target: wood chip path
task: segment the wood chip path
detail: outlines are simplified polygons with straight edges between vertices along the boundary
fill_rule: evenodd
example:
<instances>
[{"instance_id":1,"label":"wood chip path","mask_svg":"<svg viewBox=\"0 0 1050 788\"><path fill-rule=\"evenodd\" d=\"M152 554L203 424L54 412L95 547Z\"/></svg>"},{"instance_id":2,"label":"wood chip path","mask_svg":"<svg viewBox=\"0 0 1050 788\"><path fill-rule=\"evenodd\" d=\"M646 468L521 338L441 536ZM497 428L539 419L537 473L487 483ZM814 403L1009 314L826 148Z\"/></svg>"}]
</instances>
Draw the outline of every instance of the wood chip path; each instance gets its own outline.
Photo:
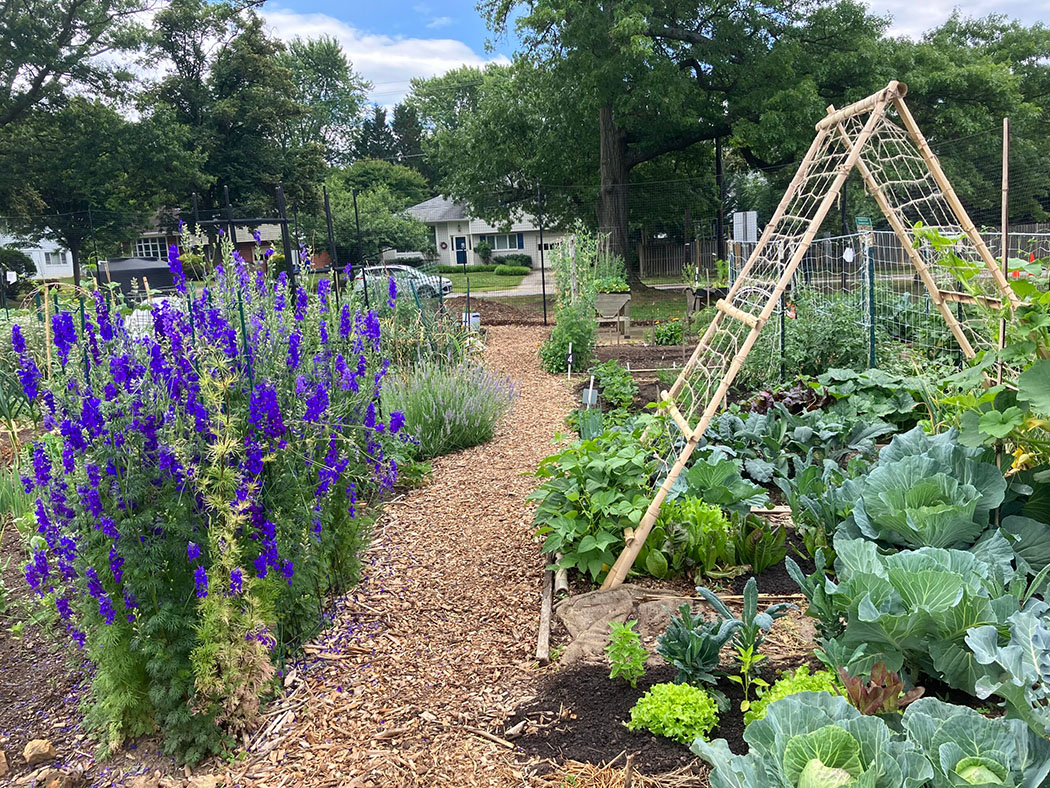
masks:
<instances>
[{"instance_id":1,"label":"wood chip path","mask_svg":"<svg viewBox=\"0 0 1050 788\"><path fill-rule=\"evenodd\" d=\"M360 586L339 602L333 626L307 650L308 660L286 675L287 694L268 711L265 724L250 741L247 756L226 772L227 783L262 787L493 786L528 785L512 749L498 740L504 718L527 696L536 676L535 653L543 564L531 527L532 507L524 500L537 481L527 474L552 450L551 442L574 403L564 378L545 375L538 366L537 347L547 332L543 327L500 326L489 329L487 364L512 376L520 390L513 410L490 443L435 460L429 483L387 506L376 529Z\"/></svg>"}]
</instances>

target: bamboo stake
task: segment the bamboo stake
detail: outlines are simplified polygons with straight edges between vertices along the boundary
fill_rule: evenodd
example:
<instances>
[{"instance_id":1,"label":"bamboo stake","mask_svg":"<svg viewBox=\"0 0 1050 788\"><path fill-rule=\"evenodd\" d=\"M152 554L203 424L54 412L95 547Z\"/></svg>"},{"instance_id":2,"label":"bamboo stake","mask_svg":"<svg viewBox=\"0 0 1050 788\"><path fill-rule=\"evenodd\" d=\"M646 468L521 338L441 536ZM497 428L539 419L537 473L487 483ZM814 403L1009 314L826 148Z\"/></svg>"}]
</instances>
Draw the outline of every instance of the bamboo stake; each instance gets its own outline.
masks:
<instances>
[{"instance_id":1,"label":"bamboo stake","mask_svg":"<svg viewBox=\"0 0 1050 788\"><path fill-rule=\"evenodd\" d=\"M1022 303L1010 287L998 264L991 254L958 197L910 112L902 98L894 98L894 104L909 133L912 137L951 210L959 221L960 225L979 253L985 265L993 275L1000 290L1013 309L1017 309Z\"/></svg>"},{"instance_id":2,"label":"bamboo stake","mask_svg":"<svg viewBox=\"0 0 1050 788\"><path fill-rule=\"evenodd\" d=\"M49 284L45 279L44 284L43 296L45 317L44 324L46 356L47 376L50 381L51 375L51 359L52 355L51 350L51 323L49 293Z\"/></svg>"},{"instance_id":3,"label":"bamboo stake","mask_svg":"<svg viewBox=\"0 0 1050 788\"><path fill-rule=\"evenodd\" d=\"M144 275L142 279L147 302L148 304L152 305L152 297L151 295L147 277Z\"/></svg>"},{"instance_id":4,"label":"bamboo stake","mask_svg":"<svg viewBox=\"0 0 1050 788\"><path fill-rule=\"evenodd\" d=\"M759 335L762 327L774 310L827 215L849 174L859 159L861 151L872 135L890 99L896 95L897 82L892 82L880 94L861 132L853 142L848 155L820 204L792 257L782 271L778 282L756 322L732 361L719 386L706 407L699 423L687 441L637 527L633 544L625 547L607 576L602 589L617 588L625 580L658 516L661 506L718 409ZM799 169L808 168L809 163L804 161ZM825 132L818 131L818 137Z\"/></svg>"},{"instance_id":5,"label":"bamboo stake","mask_svg":"<svg viewBox=\"0 0 1050 788\"><path fill-rule=\"evenodd\" d=\"M859 157L857 167L868 190L874 198L907 254L931 297L966 357L973 358L975 353L958 320L946 304L942 294L930 274L928 269L908 235L907 231L899 217L893 210L880 185L875 179L863 159ZM850 139L840 122L836 127L844 143L849 145ZM833 106L828 106L829 116L835 114Z\"/></svg>"}]
</instances>

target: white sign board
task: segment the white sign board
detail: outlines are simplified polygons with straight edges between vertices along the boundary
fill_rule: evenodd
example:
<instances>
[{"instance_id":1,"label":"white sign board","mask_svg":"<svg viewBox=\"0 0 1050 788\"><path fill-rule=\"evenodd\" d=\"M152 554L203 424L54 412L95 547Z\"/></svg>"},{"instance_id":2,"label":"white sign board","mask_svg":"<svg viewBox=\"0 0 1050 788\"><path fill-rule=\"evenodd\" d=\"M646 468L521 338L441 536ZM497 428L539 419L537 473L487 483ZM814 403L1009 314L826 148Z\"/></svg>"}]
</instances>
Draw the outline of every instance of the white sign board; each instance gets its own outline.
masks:
<instances>
[{"instance_id":1,"label":"white sign board","mask_svg":"<svg viewBox=\"0 0 1050 788\"><path fill-rule=\"evenodd\" d=\"M733 240L737 242L748 243L756 243L758 239L757 211L733 212Z\"/></svg>"},{"instance_id":2,"label":"white sign board","mask_svg":"<svg viewBox=\"0 0 1050 788\"><path fill-rule=\"evenodd\" d=\"M15 283L17 280L17 273L13 271L5 271L7 283Z\"/></svg>"}]
</instances>

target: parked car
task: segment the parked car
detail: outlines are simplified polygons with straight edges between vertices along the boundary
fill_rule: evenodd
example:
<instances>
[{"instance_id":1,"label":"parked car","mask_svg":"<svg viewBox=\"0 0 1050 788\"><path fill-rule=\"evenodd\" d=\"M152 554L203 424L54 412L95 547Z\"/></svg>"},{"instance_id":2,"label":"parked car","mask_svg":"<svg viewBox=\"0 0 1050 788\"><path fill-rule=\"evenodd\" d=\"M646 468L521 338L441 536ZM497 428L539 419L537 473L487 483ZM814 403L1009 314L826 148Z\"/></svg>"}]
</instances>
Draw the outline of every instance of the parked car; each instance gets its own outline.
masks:
<instances>
[{"instance_id":1,"label":"parked car","mask_svg":"<svg viewBox=\"0 0 1050 788\"><path fill-rule=\"evenodd\" d=\"M388 264L388 265L371 266L355 271L353 287L356 292L363 292L365 280L369 281L369 287L374 289L381 282L385 284L389 277L393 276L400 292L411 292L410 282L414 285L415 293L421 298L431 298L437 296L439 292L443 295L451 294L454 285L451 280L434 274L430 274L407 265Z\"/></svg>"}]
</instances>

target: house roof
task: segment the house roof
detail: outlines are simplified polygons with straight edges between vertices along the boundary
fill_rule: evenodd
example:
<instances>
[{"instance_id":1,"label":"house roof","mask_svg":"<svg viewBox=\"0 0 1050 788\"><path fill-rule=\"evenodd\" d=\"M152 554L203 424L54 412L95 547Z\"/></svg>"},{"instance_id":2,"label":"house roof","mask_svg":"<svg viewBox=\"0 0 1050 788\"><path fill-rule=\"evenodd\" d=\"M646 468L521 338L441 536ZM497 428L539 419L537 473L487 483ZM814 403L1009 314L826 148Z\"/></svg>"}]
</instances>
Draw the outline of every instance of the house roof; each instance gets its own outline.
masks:
<instances>
[{"instance_id":1,"label":"house roof","mask_svg":"<svg viewBox=\"0 0 1050 788\"><path fill-rule=\"evenodd\" d=\"M406 209L406 213L427 224L452 221L462 221L468 219L465 207L449 200L442 196L437 196Z\"/></svg>"}]
</instances>

